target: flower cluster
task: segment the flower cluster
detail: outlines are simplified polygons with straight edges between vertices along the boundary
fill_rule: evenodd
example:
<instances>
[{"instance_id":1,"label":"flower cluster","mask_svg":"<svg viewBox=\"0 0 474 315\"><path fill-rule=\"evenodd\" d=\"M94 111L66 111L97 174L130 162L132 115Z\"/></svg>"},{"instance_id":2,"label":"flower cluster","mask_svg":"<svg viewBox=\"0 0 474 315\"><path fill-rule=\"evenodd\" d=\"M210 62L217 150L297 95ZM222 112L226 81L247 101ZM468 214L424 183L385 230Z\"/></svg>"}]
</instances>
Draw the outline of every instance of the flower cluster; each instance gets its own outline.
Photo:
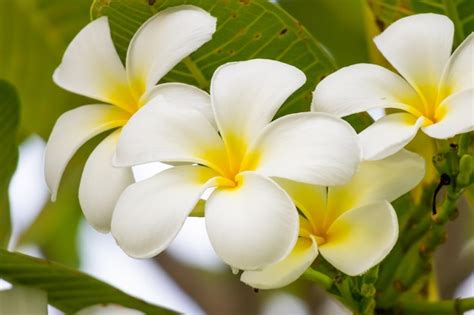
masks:
<instances>
[{"instance_id":1,"label":"flower cluster","mask_svg":"<svg viewBox=\"0 0 474 315\"><path fill-rule=\"evenodd\" d=\"M319 253L336 268L349 275L359 275L379 263L394 246L398 235L397 215L390 202L412 189L425 176L424 161L417 155L403 149L416 134L419 128L432 137L445 138L474 129L472 114L473 83L472 60L474 38L472 34L450 57L454 25L446 17L432 14L417 15L399 20L374 40L377 46L404 78L376 65L356 65L341 69L323 80L315 89L312 112L292 114L273 120L275 113L289 97L306 82L305 74L293 66L272 60L259 59L223 64L212 76L209 94L195 87L180 83L156 83L181 60L211 39L216 27L216 19L195 6L180 6L164 10L151 18L137 31L129 45L125 68L114 48L107 19L103 16L87 25L70 44L53 78L58 85L68 90L107 103L82 106L63 114L55 125L46 148L45 175L54 201L65 166L80 146L96 135L114 129L92 152L84 168L79 191L80 204L89 223L100 232L111 232L120 247L131 257L144 258L159 254L170 244L206 190L213 189L205 204L205 222L210 241L217 254L235 270L243 270L241 280L256 288L274 288L286 285L297 279L312 263ZM376 107L392 107L404 112L387 115L359 134L340 117ZM169 163L172 167L146 180L135 183L131 166L155 161Z\"/></svg>"}]
</instances>

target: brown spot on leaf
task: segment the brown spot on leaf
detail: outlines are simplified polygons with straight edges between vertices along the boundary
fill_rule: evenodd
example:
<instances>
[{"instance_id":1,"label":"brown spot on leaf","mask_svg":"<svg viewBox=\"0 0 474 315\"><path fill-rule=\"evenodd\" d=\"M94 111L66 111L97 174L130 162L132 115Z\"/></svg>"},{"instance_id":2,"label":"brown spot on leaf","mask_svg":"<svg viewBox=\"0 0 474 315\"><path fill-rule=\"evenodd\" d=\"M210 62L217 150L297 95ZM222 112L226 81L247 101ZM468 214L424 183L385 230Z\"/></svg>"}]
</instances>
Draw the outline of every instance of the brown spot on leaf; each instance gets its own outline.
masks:
<instances>
[{"instance_id":1,"label":"brown spot on leaf","mask_svg":"<svg viewBox=\"0 0 474 315\"><path fill-rule=\"evenodd\" d=\"M288 31L288 30L289 29L285 28L281 30L279 34L281 36L285 35Z\"/></svg>"}]
</instances>

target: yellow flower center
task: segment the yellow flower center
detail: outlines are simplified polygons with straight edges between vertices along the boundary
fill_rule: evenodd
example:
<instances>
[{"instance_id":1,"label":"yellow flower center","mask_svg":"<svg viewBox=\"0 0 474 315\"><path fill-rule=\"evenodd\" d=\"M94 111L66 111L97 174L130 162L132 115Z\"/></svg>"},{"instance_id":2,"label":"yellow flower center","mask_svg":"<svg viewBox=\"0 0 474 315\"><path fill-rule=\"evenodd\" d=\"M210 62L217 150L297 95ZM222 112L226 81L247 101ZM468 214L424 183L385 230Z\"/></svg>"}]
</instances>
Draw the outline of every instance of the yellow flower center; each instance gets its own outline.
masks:
<instances>
[{"instance_id":1,"label":"yellow flower center","mask_svg":"<svg viewBox=\"0 0 474 315\"><path fill-rule=\"evenodd\" d=\"M424 126L427 126L438 122L443 119L443 118L446 113L444 109L439 106L441 103L449 93L449 87L444 87L440 88L436 85L421 85L417 87L421 100L413 101L406 103L412 105L415 110L411 113L418 117L422 116L426 118Z\"/></svg>"},{"instance_id":2,"label":"yellow flower center","mask_svg":"<svg viewBox=\"0 0 474 315\"><path fill-rule=\"evenodd\" d=\"M238 187L241 182L241 176L238 175L245 171L251 171L256 168L259 156L256 151L248 152L248 145L245 137L232 135L226 135L224 143L224 148L222 149L209 148L206 153L203 159L210 162L209 166L217 172L224 178L227 180L225 186L229 186L228 182L232 182L234 187Z\"/></svg>"}]
</instances>

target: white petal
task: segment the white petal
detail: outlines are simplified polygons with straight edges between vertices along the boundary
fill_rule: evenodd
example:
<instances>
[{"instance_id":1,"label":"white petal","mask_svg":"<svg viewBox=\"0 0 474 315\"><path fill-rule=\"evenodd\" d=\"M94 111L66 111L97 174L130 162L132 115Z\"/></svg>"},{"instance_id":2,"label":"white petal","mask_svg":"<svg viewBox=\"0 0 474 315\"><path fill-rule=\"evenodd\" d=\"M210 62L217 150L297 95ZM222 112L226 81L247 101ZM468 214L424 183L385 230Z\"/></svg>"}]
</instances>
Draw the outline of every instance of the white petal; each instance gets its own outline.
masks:
<instances>
[{"instance_id":1,"label":"white petal","mask_svg":"<svg viewBox=\"0 0 474 315\"><path fill-rule=\"evenodd\" d=\"M206 189L215 184L215 173L207 167L186 165L170 168L148 179L129 186L120 197L115 208L112 219L111 231L119 246L129 255L136 258L145 258L155 256L165 249L175 237L183 225L186 218L199 200L201 195Z\"/></svg>"},{"instance_id":2,"label":"white petal","mask_svg":"<svg viewBox=\"0 0 474 315\"><path fill-rule=\"evenodd\" d=\"M220 67L215 71L211 84L211 92L212 104L219 130L233 156L242 156L249 144L272 119L279 108L290 95L305 83L306 79L303 72L292 66L278 61L262 59L255 59L247 61L228 63Z\"/></svg>"},{"instance_id":3,"label":"white petal","mask_svg":"<svg viewBox=\"0 0 474 315\"><path fill-rule=\"evenodd\" d=\"M454 94L461 91L474 88L474 33L471 33L456 50L450 58L443 74L440 88L443 89L444 95Z\"/></svg>"},{"instance_id":4,"label":"white petal","mask_svg":"<svg viewBox=\"0 0 474 315\"><path fill-rule=\"evenodd\" d=\"M376 160L381 159L397 152L410 142L415 136L424 120L423 116L418 118L408 113L398 113L385 116L375 122L359 134L359 140L362 147L364 160Z\"/></svg>"},{"instance_id":5,"label":"white petal","mask_svg":"<svg viewBox=\"0 0 474 315\"><path fill-rule=\"evenodd\" d=\"M57 190L63 173L66 166L79 147L87 141L102 132L125 124L129 116L128 113L116 107L108 105L85 105L69 111L63 114L57 121L49 138L45 152L45 174L46 182L52 194L52 201L56 199Z\"/></svg>"},{"instance_id":6,"label":"white petal","mask_svg":"<svg viewBox=\"0 0 474 315\"><path fill-rule=\"evenodd\" d=\"M398 20L392 24L382 33L373 40L378 48L386 58L411 85L427 98L426 102L435 101L431 98L437 96L432 90L437 88L440 81L443 70L451 54L454 30L454 26L450 19L443 15L427 13L409 16Z\"/></svg>"},{"instance_id":7,"label":"white petal","mask_svg":"<svg viewBox=\"0 0 474 315\"><path fill-rule=\"evenodd\" d=\"M244 271L241 276L241 281L255 288L262 289L274 289L283 287L297 280L312 263L316 258L318 254L317 244L308 238L299 238L292 252L283 260L267 267L262 270L258 270Z\"/></svg>"},{"instance_id":8,"label":"white petal","mask_svg":"<svg viewBox=\"0 0 474 315\"><path fill-rule=\"evenodd\" d=\"M69 45L65 52L61 63L54 73L53 80L61 87L69 91L119 106L127 110L133 110L136 106L136 102L131 93L129 88L125 70L115 49L112 41L107 17L100 17L90 23L79 32Z\"/></svg>"},{"instance_id":9,"label":"white petal","mask_svg":"<svg viewBox=\"0 0 474 315\"><path fill-rule=\"evenodd\" d=\"M99 144L91 154L86 163L83 171L79 188L79 199L82 210L89 224L97 230L101 232L109 232L113 211L120 195L125 188L134 182L133 172L131 168L117 168L112 166L112 159L114 155L120 131L116 130Z\"/></svg>"},{"instance_id":10,"label":"white petal","mask_svg":"<svg viewBox=\"0 0 474 315\"><path fill-rule=\"evenodd\" d=\"M361 155L356 133L349 124L337 117L322 113L299 113L282 117L268 125L257 140L252 146L246 162L250 168L268 176L280 177L311 184L326 185L341 184L347 182L354 173L359 163Z\"/></svg>"},{"instance_id":11,"label":"white petal","mask_svg":"<svg viewBox=\"0 0 474 315\"><path fill-rule=\"evenodd\" d=\"M152 17L141 26L132 39L129 46L127 54L127 72L129 81L137 96L141 96L146 91L152 87L169 71L184 58L210 40L216 28L216 18L212 17L209 13L197 7L189 5L170 7L162 11Z\"/></svg>"},{"instance_id":12,"label":"white petal","mask_svg":"<svg viewBox=\"0 0 474 315\"><path fill-rule=\"evenodd\" d=\"M341 271L351 276L360 275L383 260L393 247L398 237L398 223L396 214L392 206L386 201L378 201L346 212L339 217L331 226L327 232L326 242L319 246L319 251L324 258L335 267Z\"/></svg>"},{"instance_id":13,"label":"white petal","mask_svg":"<svg viewBox=\"0 0 474 315\"><path fill-rule=\"evenodd\" d=\"M41 290L19 286L14 286L8 290L0 290L0 314L11 315L47 315L48 313L47 306L48 300L46 292Z\"/></svg>"},{"instance_id":14,"label":"white petal","mask_svg":"<svg viewBox=\"0 0 474 315\"><path fill-rule=\"evenodd\" d=\"M328 208L329 213L326 217L326 222L331 222L337 218L340 214L350 209L362 206L380 200L384 200L391 202L409 191L413 188L423 179L425 172L425 160L420 156L406 150L402 150L384 159L375 161L363 161L354 177L347 184L328 188Z\"/></svg>"},{"instance_id":15,"label":"white petal","mask_svg":"<svg viewBox=\"0 0 474 315\"><path fill-rule=\"evenodd\" d=\"M324 220L325 210L327 207L327 187L325 186L314 185L297 182L281 178L274 178L274 181L284 189L290 196L298 208L311 223L321 222Z\"/></svg>"},{"instance_id":16,"label":"white petal","mask_svg":"<svg viewBox=\"0 0 474 315\"><path fill-rule=\"evenodd\" d=\"M210 160L223 162L227 161L224 145L216 130L201 112L193 109L180 108L179 104L171 104L164 97L160 96L153 99L131 118L123 130L119 140L115 162L116 166L128 166L157 161L166 162L188 162L214 166L218 169Z\"/></svg>"},{"instance_id":17,"label":"white petal","mask_svg":"<svg viewBox=\"0 0 474 315\"><path fill-rule=\"evenodd\" d=\"M146 315L142 312L134 309L127 308L121 305L107 303L109 304L98 304L86 307L74 314L78 315Z\"/></svg>"},{"instance_id":18,"label":"white petal","mask_svg":"<svg viewBox=\"0 0 474 315\"><path fill-rule=\"evenodd\" d=\"M312 110L330 113L341 117L356 113L365 111L376 108L395 108L413 111L417 111L416 106L422 103L415 90L402 78L398 75L378 65L366 64L356 64L341 69L333 73L321 81L317 86L313 94Z\"/></svg>"},{"instance_id":19,"label":"white petal","mask_svg":"<svg viewBox=\"0 0 474 315\"><path fill-rule=\"evenodd\" d=\"M437 109L437 114L441 117L439 121L422 129L425 133L431 137L441 139L446 139L462 133L469 132L474 130L474 89L469 89L457 93L446 98Z\"/></svg>"},{"instance_id":20,"label":"white petal","mask_svg":"<svg viewBox=\"0 0 474 315\"><path fill-rule=\"evenodd\" d=\"M163 83L165 84L160 84L152 88L143 99L145 104L150 101L159 96L163 96L166 100L169 103L180 108L191 108L200 111L211 123L214 127L216 126L214 116L211 105L209 94L202 90L191 85L180 83Z\"/></svg>"},{"instance_id":21,"label":"white petal","mask_svg":"<svg viewBox=\"0 0 474 315\"><path fill-rule=\"evenodd\" d=\"M237 176L239 183L237 187L231 188L219 188L214 191L206 202L205 216L206 226L211 243L217 254L228 264L239 269L257 269L278 262L290 253L296 242L298 235L298 213L293 203L287 193L271 180L251 172L244 172Z\"/></svg>"}]
</instances>

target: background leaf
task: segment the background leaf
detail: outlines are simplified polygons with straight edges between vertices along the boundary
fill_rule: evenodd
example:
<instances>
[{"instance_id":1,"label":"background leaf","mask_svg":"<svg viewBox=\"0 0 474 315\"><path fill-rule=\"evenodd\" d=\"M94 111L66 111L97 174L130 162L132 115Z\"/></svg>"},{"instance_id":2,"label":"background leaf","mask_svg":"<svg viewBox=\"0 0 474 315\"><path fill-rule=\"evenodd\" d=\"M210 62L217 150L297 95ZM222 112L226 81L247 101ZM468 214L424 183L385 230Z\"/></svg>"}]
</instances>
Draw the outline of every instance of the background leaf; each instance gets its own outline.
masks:
<instances>
[{"instance_id":1,"label":"background leaf","mask_svg":"<svg viewBox=\"0 0 474 315\"><path fill-rule=\"evenodd\" d=\"M356 63L374 61L379 61L380 57L371 38L378 33L374 18L365 0L279 0L278 3L286 10L296 18L319 40L333 53L339 67Z\"/></svg>"},{"instance_id":2,"label":"background leaf","mask_svg":"<svg viewBox=\"0 0 474 315\"><path fill-rule=\"evenodd\" d=\"M46 291L48 295L48 303L62 311L68 313L74 313L88 306L99 304L117 304L130 308L139 310L148 314L175 314L175 312L167 309L152 305L142 300L133 297L105 283L85 274L52 262L17 253L12 253L4 250L0 250L0 277L12 283L40 289Z\"/></svg>"},{"instance_id":3,"label":"background leaf","mask_svg":"<svg viewBox=\"0 0 474 315\"><path fill-rule=\"evenodd\" d=\"M209 82L215 69L226 62L252 59L257 58L266 58L278 60L294 65L305 72L308 79L306 84L290 98L280 110L279 115L308 110L311 99L311 93L321 78L332 72L335 68L334 62L331 56L321 44L297 21L282 9L276 5L264 0L167 0L150 1L130 0L95 0L91 10L93 19L103 15L109 16L113 39L120 56L124 60L129 41L140 25L159 10L169 7L185 4L192 4L200 7L208 11L218 19L216 32L211 40L172 70L162 81L175 81L193 84L205 89L209 89Z\"/></svg>"},{"instance_id":4,"label":"background leaf","mask_svg":"<svg viewBox=\"0 0 474 315\"><path fill-rule=\"evenodd\" d=\"M381 30L385 29L389 24L402 17L418 13L425 13L429 12L447 15L454 23L456 32L455 37L455 46L459 45L467 35L474 31L474 1L470 0L367 0L376 17L377 23Z\"/></svg>"},{"instance_id":5,"label":"background leaf","mask_svg":"<svg viewBox=\"0 0 474 315\"><path fill-rule=\"evenodd\" d=\"M57 118L64 112L74 107L92 102L86 98L70 93L56 86L52 80L53 71L59 64L66 47L79 30L89 22L89 11L91 0L64 1L60 0L1 0L0 5L0 78L5 78L14 83L22 100L20 138L24 139L32 133L36 133L46 140ZM32 244L39 245L44 256L76 267L79 263L77 251L77 227L82 217L77 199L77 185L85 159L85 154L79 154L69 165L62 182L60 194L56 203L48 203L36 221L20 237L20 245Z\"/></svg>"},{"instance_id":6,"label":"background leaf","mask_svg":"<svg viewBox=\"0 0 474 315\"><path fill-rule=\"evenodd\" d=\"M9 206L8 189L11 178L16 168L18 158L17 137L17 130L19 122L19 99L14 87L4 80L0 80L0 169L0 248L7 248L11 234L11 222Z\"/></svg>"},{"instance_id":7,"label":"background leaf","mask_svg":"<svg viewBox=\"0 0 474 315\"><path fill-rule=\"evenodd\" d=\"M62 90L53 83L52 78L53 71L59 64L63 53L68 43L75 35L88 21L88 10L91 0L76 0L72 1L54 0L1 0L0 5L0 78L6 79L15 85L22 100L21 121L21 131L24 138L31 133L37 133L46 139L56 119L65 111L86 102L86 99Z\"/></svg>"}]
</instances>

